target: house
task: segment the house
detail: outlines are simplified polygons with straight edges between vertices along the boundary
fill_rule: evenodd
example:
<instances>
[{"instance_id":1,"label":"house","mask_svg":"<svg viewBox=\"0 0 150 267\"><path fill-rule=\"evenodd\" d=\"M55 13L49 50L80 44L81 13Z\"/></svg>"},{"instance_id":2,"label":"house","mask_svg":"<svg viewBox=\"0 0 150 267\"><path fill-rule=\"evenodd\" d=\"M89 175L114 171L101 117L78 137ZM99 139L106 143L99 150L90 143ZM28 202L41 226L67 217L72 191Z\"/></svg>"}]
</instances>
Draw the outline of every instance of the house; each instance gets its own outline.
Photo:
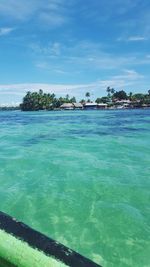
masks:
<instances>
[{"instance_id":1,"label":"house","mask_svg":"<svg viewBox=\"0 0 150 267\"><path fill-rule=\"evenodd\" d=\"M84 104L84 109L89 110L89 109L92 110L90 109L94 110L92 109L97 109L97 103L93 102L88 102Z\"/></svg>"},{"instance_id":2,"label":"house","mask_svg":"<svg viewBox=\"0 0 150 267\"><path fill-rule=\"evenodd\" d=\"M107 104L105 103L100 103L98 104L97 105L97 109L106 109L107 108Z\"/></svg>"},{"instance_id":3,"label":"house","mask_svg":"<svg viewBox=\"0 0 150 267\"><path fill-rule=\"evenodd\" d=\"M132 102L129 100L118 100L114 102L117 104L130 104Z\"/></svg>"},{"instance_id":4,"label":"house","mask_svg":"<svg viewBox=\"0 0 150 267\"><path fill-rule=\"evenodd\" d=\"M122 109L129 108L130 107L132 102L129 100L117 100L115 103L116 108L118 109Z\"/></svg>"},{"instance_id":5,"label":"house","mask_svg":"<svg viewBox=\"0 0 150 267\"><path fill-rule=\"evenodd\" d=\"M83 109L83 105L80 103L73 103L74 107L74 108L78 110Z\"/></svg>"},{"instance_id":6,"label":"house","mask_svg":"<svg viewBox=\"0 0 150 267\"><path fill-rule=\"evenodd\" d=\"M71 103L65 103L61 105L60 108L64 110L73 110L74 109L74 105Z\"/></svg>"}]
</instances>

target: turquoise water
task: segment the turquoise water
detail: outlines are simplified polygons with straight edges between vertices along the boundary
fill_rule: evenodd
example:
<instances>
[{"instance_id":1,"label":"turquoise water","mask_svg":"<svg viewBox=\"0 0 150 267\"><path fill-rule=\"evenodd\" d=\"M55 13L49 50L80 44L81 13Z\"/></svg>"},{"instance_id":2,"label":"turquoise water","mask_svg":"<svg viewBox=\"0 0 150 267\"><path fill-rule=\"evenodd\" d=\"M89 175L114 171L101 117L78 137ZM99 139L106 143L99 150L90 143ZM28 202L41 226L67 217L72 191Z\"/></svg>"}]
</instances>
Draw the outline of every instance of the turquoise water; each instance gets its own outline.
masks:
<instances>
[{"instance_id":1,"label":"turquoise water","mask_svg":"<svg viewBox=\"0 0 150 267\"><path fill-rule=\"evenodd\" d=\"M57 240L106 267L150 267L150 137L150 110L120 110L116 111L83 111L49 112L0 112L0 210L4 211Z\"/></svg>"}]
</instances>

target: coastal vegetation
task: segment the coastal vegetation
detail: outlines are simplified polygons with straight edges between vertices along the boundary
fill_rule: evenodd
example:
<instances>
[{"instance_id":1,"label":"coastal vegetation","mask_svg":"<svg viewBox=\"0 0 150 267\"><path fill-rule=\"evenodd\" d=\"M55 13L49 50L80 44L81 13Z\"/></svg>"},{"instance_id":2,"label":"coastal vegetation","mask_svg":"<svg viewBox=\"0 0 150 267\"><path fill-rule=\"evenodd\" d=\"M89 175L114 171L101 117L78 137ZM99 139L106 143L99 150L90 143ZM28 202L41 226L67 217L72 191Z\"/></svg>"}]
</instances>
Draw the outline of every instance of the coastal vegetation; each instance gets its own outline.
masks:
<instances>
[{"instance_id":1,"label":"coastal vegetation","mask_svg":"<svg viewBox=\"0 0 150 267\"><path fill-rule=\"evenodd\" d=\"M123 90L117 91L113 88L107 87L106 90L106 95L101 97L99 97L94 100L90 100L91 96L90 92L86 92L85 95L85 99L82 99L77 103L75 96L71 97L68 94L64 97L58 97L53 93L44 93L42 89L41 88L38 92L34 92L28 91L24 97L20 106L0 106L0 111L15 110L29 111L48 110L52 110L63 109L64 107L72 109L71 107L78 108L85 107L87 105L89 106L95 103L96 104L102 107L107 108L116 108L119 106L123 105L123 107L130 108L137 108L150 107L150 90L147 91L147 93L135 93L131 92L127 93ZM103 106L101 105L106 104Z\"/></svg>"},{"instance_id":2,"label":"coastal vegetation","mask_svg":"<svg viewBox=\"0 0 150 267\"><path fill-rule=\"evenodd\" d=\"M42 89L40 89L39 92L32 92L28 91L26 95L24 96L22 104L20 106L21 110L26 111L46 110L52 110L56 108L59 108L62 104L67 103L76 103L76 98L74 97L70 98L68 94L64 97L62 97L56 98L55 94L53 92L52 94L48 93L44 93Z\"/></svg>"},{"instance_id":3,"label":"coastal vegetation","mask_svg":"<svg viewBox=\"0 0 150 267\"><path fill-rule=\"evenodd\" d=\"M131 91L128 95L124 90L117 91L116 92L114 88L107 87L106 91L107 95L102 97L98 97L95 101L91 101L90 98L91 93L87 92L86 91L85 98L87 99L83 99L79 101L83 106L87 103L91 103L94 102L98 104L107 104L108 109L109 108L113 107L115 108L118 104L124 103L128 103L128 106L132 108L150 107L150 90L145 94L141 93L137 93L133 94ZM32 92L28 91L24 97L22 102L19 108L23 111L32 111L45 110L49 110L60 109L62 105L67 104L65 103L70 104L76 103L76 99L75 97L71 97L67 94L65 97L61 97L57 98L54 93L50 94L51 93L44 93L42 89L40 89L39 92Z\"/></svg>"},{"instance_id":4,"label":"coastal vegetation","mask_svg":"<svg viewBox=\"0 0 150 267\"><path fill-rule=\"evenodd\" d=\"M0 106L0 111L7 111L20 110L20 106Z\"/></svg>"}]
</instances>

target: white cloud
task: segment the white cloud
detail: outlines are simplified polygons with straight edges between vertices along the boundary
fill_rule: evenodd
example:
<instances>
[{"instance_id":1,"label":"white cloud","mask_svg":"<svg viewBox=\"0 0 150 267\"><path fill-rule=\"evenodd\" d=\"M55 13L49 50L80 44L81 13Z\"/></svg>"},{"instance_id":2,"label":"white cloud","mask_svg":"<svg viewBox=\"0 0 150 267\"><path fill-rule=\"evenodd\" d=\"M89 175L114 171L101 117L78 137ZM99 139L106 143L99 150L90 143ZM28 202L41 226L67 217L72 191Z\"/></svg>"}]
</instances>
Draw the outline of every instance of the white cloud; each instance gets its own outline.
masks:
<instances>
[{"instance_id":1,"label":"white cloud","mask_svg":"<svg viewBox=\"0 0 150 267\"><path fill-rule=\"evenodd\" d=\"M134 42L147 41L148 39L148 37L137 35L138 36L134 36L124 37L126 36L122 37L120 37L116 40L118 41L127 42Z\"/></svg>"},{"instance_id":2,"label":"white cloud","mask_svg":"<svg viewBox=\"0 0 150 267\"><path fill-rule=\"evenodd\" d=\"M111 86L117 90L122 89L129 89L134 88L134 85L136 90L138 84L139 87L141 85L143 88L143 82L145 77L138 73L134 70L124 70L122 73L117 75L111 76L107 79L103 79L95 81L90 83L78 84L57 84L35 83L13 84L0 84L0 93L1 99L7 98L7 96L11 97L11 101L16 99L21 102L21 101L23 97L26 93L28 91L37 91L41 88L44 92L48 93L54 93L58 96L69 94L70 96L74 96L73 95L79 99L83 98L85 95L86 91L90 91L94 96L95 98L106 94L106 90L107 86Z\"/></svg>"},{"instance_id":3,"label":"white cloud","mask_svg":"<svg viewBox=\"0 0 150 267\"><path fill-rule=\"evenodd\" d=\"M23 84L12 84L8 85L2 84L0 86L0 93L12 93L14 92L20 95L21 94L23 94L29 90L32 91L38 90L41 88L46 92L53 92L59 94L61 93L64 94L69 90L74 90L78 88L82 89L90 85L84 84L55 84L37 83L25 83Z\"/></svg>"},{"instance_id":4,"label":"white cloud","mask_svg":"<svg viewBox=\"0 0 150 267\"><path fill-rule=\"evenodd\" d=\"M42 69L49 70L52 72L56 69L61 69L65 73L71 74L79 72L83 75L87 73L87 71L91 71L92 74L95 71L101 70L102 73L111 70L120 72L120 70L129 69L135 68L136 65L146 65L150 64L150 60L148 56L144 56L143 53L132 53L124 55L125 54L119 54L117 55L111 52L105 52L101 44L97 43L87 42L85 41L79 42L68 42L67 44L63 44L58 42L49 43L44 46L40 44L34 44L30 45L30 47L34 53L34 58L35 66Z\"/></svg>"},{"instance_id":5,"label":"white cloud","mask_svg":"<svg viewBox=\"0 0 150 267\"><path fill-rule=\"evenodd\" d=\"M99 1L88 1L87 0L88 4L81 3L81 13L83 17L91 21L91 20L96 22L97 23L105 23L116 16L122 16L123 18L123 15L130 11L138 5L138 2L139 0L134 1L130 0L123 1L121 0L114 0L112 1L108 0L102 1L103 0Z\"/></svg>"},{"instance_id":6,"label":"white cloud","mask_svg":"<svg viewBox=\"0 0 150 267\"><path fill-rule=\"evenodd\" d=\"M7 101L8 97L11 99L11 102L16 99L17 99L17 103L19 101L21 102L23 97L26 93L28 91L32 91L30 92L37 91L40 89L44 89L42 90L46 93L54 93L58 96L62 96L67 94L71 95L75 95L76 97L82 95L82 92L84 92L83 95L84 95L86 91L90 88L94 88L95 84L96 83L86 84L56 84L30 83L27 83L23 84L1 84L0 87L0 100L1 104Z\"/></svg>"},{"instance_id":7,"label":"white cloud","mask_svg":"<svg viewBox=\"0 0 150 267\"><path fill-rule=\"evenodd\" d=\"M0 12L1 16L6 17L10 18L9 19L13 18L12 19L22 20L26 19L35 12L39 5L39 1L37 0L37 5L35 0L26 1L26 2L23 0L10 0L4 1L6 0L1 0L0 3Z\"/></svg>"},{"instance_id":8,"label":"white cloud","mask_svg":"<svg viewBox=\"0 0 150 267\"><path fill-rule=\"evenodd\" d=\"M22 0L0 0L0 15L5 18L6 17L10 20L27 21L32 20L36 21L36 24L38 21L39 26L49 28L49 27L53 28L58 27L62 25L67 22L69 17L68 12L68 5L66 0L32 0L28 1Z\"/></svg>"},{"instance_id":9,"label":"white cloud","mask_svg":"<svg viewBox=\"0 0 150 267\"><path fill-rule=\"evenodd\" d=\"M128 79L129 80L137 80L142 79L145 77L143 75L134 70L129 70L128 69L124 70L124 72L123 77Z\"/></svg>"},{"instance_id":10,"label":"white cloud","mask_svg":"<svg viewBox=\"0 0 150 267\"><path fill-rule=\"evenodd\" d=\"M144 80L145 77L139 73L134 70L124 70L124 71L117 75L110 77L110 79L103 81L99 82L104 85L105 85L105 89L108 85L118 89L122 88L123 89L128 88L126 87L134 85L138 83L139 83Z\"/></svg>"},{"instance_id":11,"label":"white cloud","mask_svg":"<svg viewBox=\"0 0 150 267\"><path fill-rule=\"evenodd\" d=\"M131 36L126 40L129 41L133 41L134 42L139 41L143 41L147 40L147 38L142 36Z\"/></svg>"},{"instance_id":12,"label":"white cloud","mask_svg":"<svg viewBox=\"0 0 150 267\"><path fill-rule=\"evenodd\" d=\"M14 29L15 28L10 28L4 27L6 28L0 28L0 36L7 35L13 31Z\"/></svg>"},{"instance_id":13,"label":"white cloud","mask_svg":"<svg viewBox=\"0 0 150 267\"><path fill-rule=\"evenodd\" d=\"M55 56L59 56L61 52L61 47L60 43L56 42L55 42L51 44L50 49L51 54Z\"/></svg>"},{"instance_id":14,"label":"white cloud","mask_svg":"<svg viewBox=\"0 0 150 267\"><path fill-rule=\"evenodd\" d=\"M39 19L42 23L42 25L48 28L50 27L53 28L61 26L68 21L67 16L66 18L63 14L53 12L49 11L51 12L41 12L39 15Z\"/></svg>"},{"instance_id":15,"label":"white cloud","mask_svg":"<svg viewBox=\"0 0 150 267\"><path fill-rule=\"evenodd\" d=\"M29 47L35 55L38 59L38 57L47 58L56 58L61 55L62 46L61 45L59 42L50 42L45 46L44 46L39 43L33 43L29 45Z\"/></svg>"}]
</instances>

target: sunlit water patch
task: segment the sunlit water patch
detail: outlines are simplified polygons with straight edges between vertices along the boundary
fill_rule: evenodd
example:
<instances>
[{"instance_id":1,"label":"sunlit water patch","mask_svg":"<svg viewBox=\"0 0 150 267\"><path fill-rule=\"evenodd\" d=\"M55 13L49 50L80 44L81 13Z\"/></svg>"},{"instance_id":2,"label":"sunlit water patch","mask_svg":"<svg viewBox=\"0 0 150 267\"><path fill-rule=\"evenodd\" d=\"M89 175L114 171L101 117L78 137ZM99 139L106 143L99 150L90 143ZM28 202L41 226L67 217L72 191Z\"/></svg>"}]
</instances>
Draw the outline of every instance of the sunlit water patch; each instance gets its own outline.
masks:
<instances>
[{"instance_id":1,"label":"sunlit water patch","mask_svg":"<svg viewBox=\"0 0 150 267\"><path fill-rule=\"evenodd\" d=\"M150 110L120 110L116 111L89 111L45 112L0 112L0 119L1 126L0 133L0 209L21 220L38 230L54 238L105 267L150 267L150 261L150 171Z\"/></svg>"}]
</instances>

